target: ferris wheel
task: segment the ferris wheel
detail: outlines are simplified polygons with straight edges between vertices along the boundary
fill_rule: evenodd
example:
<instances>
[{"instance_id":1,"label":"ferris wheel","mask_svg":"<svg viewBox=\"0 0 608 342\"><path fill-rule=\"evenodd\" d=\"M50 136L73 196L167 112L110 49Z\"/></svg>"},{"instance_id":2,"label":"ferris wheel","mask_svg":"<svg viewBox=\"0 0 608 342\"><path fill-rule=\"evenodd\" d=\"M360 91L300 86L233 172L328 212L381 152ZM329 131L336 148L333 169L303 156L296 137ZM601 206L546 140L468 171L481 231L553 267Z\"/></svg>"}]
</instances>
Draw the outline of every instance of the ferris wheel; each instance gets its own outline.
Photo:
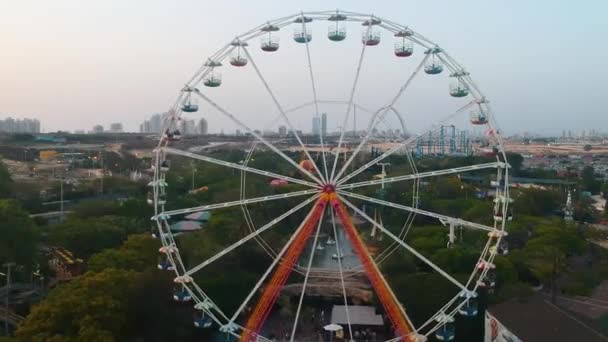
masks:
<instances>
[{"instance_id":1,"label":"ferris wheel","mask_svg":"<svg viewBox=\"0 0 608 342\"><path fill-rule=\"evenodd\" d=\"M499 130L488 101L465 68L437 44L408 27L375 15L335 10L315 12L303 12L268 21L236 37L206 60L181 90L175 103L168 113L162 135L154 154L154 175L147 201L154 206L153 227L162 244L158 268L175 273L175 301L192 303L197 314L193 325L202 328L215 328L241 341L272 341L264 327L291 273L298 273L303 279L297 309L289 327L290 341L306 341L297 333L307 286L314 277L333 277L341 290L346 319L343 334L354 340L346 280L357 275L366 276L393 331L385 341L425 341L430 337L443 341L453 340L456 334L454 322L457 316L475 316L478 312L478 290L495 286L495 256L507 253L505 225L512 219L508 183L508 165ZM422 324L414 325L405 306L391 289L379 266L397 250L404 250L454 285L457 293ZM488 215L493 223L487 224L469 221L423 208L419 200L421 181L456 176L482 170L496 173L491 183L493 203ZM226 312L196 281L196 276L215 277L214 273L205 273L209 266L237 249L257 242L272 260L235 312ZM237 199L168 210L167 191L172 158L184 158L227 168L226 177L240 177ZM469 229L482 232L487 239L466 281L457 279L409 244L406 238L417 216L432 219L446 228L448 248L457 243L456 229ZM183 260L183 249L172 227L174 221L183 216L240 207L248 232L238 240L225 246L218 253L194 265ZM444 124L461 117L471 129L481 130L484 143L476 152L492 157L491 162L419 172L415 153L418 140L443 130ZM255 140L237 163L180 148L183 135L183 115L215 112ZM398 75L400 85L381 106L371 110L356 101L366 54L382 46L383 35L391 37L391 52L382 58L406 60L419 56L419 61L409 65L410 73ZM448 115L416 133L409 132L407 116L401 114L399 100L406 95L417 79L447 74L451 82L438 92L455 101L456 108ZM356 39L357 58L352 79L344 80L347 96L341 100L327 100L321 92L314 57L315 42L326 36L325 44L333 44L335 49L349 42L351 30L362 31ZM286 108L262 68L264 57L280 54L284 49L279 37L286 31L292 35L289 44L299 46L305 57L299 60L307 71L305 79L296 82L307 86L306 102ZM256 85L269 99L270 109L279 114L272 123L286 125L288 138L269 138L248 122L258 122L253 113L232 111L215 98L219 90L239 85L239 73L248 70ZM305 199L267 222L255 222L253 213L258 205L291 201ZM291 215L302 215L301 224L290 228L289 236L279 247L264 239L264 233L282 224ZM321 113L323 106L340 108L345 113L335 124L339 132L331 136ZM297 111L311 113L316 142L306 139L296 124L301 118ZM251 176L267 178L269 187L283 190L259 196L247 186ZM399 201L385 197L387 187L404 182L411 184L411 191ZM255 156L258 151L274 154L278 166L274 169L256 167ZM384 209L402 213L404 223L396 227L385 226L382 218ZM324 253L335 262L331 268L315 267L315 258ZM369 245L380 236L388 242L382 250L370 253ZM407 168L394 169L388 160L398 155L405 159ZM356 130L354 116L367 123L363 129ZM313 36L320 24L328 31ZM350 246L352 260L347 260L345 246ZM383 124L386 129L380 139L378 131ZM247 102L247 96L240 96L237 102Z\"/></svg>"}]
</instances>

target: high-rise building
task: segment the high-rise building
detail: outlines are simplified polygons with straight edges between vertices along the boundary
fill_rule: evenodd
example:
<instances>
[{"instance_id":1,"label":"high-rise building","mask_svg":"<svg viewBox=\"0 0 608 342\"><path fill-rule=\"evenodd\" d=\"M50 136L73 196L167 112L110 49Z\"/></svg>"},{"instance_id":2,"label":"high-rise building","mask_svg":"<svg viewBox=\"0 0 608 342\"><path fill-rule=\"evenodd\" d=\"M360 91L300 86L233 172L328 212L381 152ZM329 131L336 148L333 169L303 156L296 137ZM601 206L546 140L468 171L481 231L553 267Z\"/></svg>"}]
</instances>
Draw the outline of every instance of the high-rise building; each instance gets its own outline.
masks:
<instances>
[{"instance_id":1,"label":"high-rise building","mask_svg":"<svg viewBox=\"0 0 608 342\"><path fill-rule=\"evenodd\" d=\"M208 133L208 124L206 119L202 118L201 118L198 125L198 133L202 135L207 135Z\"/></svg>"},{"instance_id":2,"label":"high-rise building","mask_svg":"<svg viewBox=\"0 0 608 342\"><path fill-rule=\"evenodd\" d=\"M151 116L149 120L145 120L141 125L140 123L140 133L160 133L162 129L164 120L168 115L168 113L163 113L161 114L155 114Z\"/></svg>"},{"instance_id":3,"label":"high-rise building","mask_svg":"<svg viewBox=\"0 0 608 342\"><path fill-rule=\"evenodd\" d=\"M320 135L321 131L321 121L319 117L313 117L312 120L312 134L315 135Z\"/></svg>"},{"instance_id":4,"label":"high-rise building","mask_svg":"<svg viewBox=\"0 0 608 342\"><path fill-rule=\"evenodd\" d=\"M110 126L110 132L113 133L122 133L123 131L123 127L122 123L111 123Z\"/></svg>"},{"instance_id":5,"label":"high-rise building","mask_svg":"<svg viewBox=\"0 0 608 342\"><path fill-rule=\"evenodd\" d=\"M102 125L97 125L93 126L91 133L96 134L102 134L104 131L104 129Z\"/></svg>"},{"instance_id":6,"label":"high-rise building","mask_svg":"<svg viewBox=\"0 0 608 342\"><path fill-rule=\"evenodd\" d=\"M279 135L283 137L287 135L287 127L283 125L281 125L280 127L279 125L278 131Z\"/></svg>"},{"instance_id":7,"label":"high-rise building","mask_svg":"<svg viewBox=\"0 0 608 342\"><path fill-rule=\"evenodd\" d=\"M194 135L198 133L197 131L196 124L194 120L187 119L181 118L183 119L178 122L178 127L177 127L183 135Z\"/></svg>"},{"instance_id":8,"label":"high-rise building","mask_svg":"<svg viewBox=\"0 0 608 342\"><path fill-rule=\"evenodd\" d=\"M0 120L0 131L12 133L40 133L40 121L36 119L27 119L29 118L21 119L14 119L9 117L4 120Z\"/></svg>"},{"instance_id":9,"label":"high-rise building","mask_svg":"<svg viewBox=\"0 0 608 342\"><path fill-rule=\"evenodd\" d=\"M322 113L321 118L321 134L324 136L328 135L327 134L327 115L326 113Z\"/></svg>"}]
</instances>

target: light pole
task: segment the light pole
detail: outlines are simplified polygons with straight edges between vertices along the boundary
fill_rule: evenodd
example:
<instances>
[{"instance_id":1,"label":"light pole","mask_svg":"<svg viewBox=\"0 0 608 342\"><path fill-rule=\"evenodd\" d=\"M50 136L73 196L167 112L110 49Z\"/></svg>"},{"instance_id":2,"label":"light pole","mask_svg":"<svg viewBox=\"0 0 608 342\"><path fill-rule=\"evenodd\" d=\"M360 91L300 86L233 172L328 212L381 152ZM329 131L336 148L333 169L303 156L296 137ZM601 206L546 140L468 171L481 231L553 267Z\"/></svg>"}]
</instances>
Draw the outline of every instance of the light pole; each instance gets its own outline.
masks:
<instances>
[{"instance_id":1,"label":"light pole","mask_svg":"<svg viewBox=\"0 0 608 342\"><path fill-rule=\"evenodd\" d=\"M7 271L6 275L5 273L6 279L6 286L5 307L5 333L8 337L9 331L8 322L9 316L8 318L9 312L9 297L10 293L11 275L11 268L17 265L13 262L8 262L3 264L3 267L6 267Z\"/></svg>"},{"instance_id":2,"label":"light pole","mask_svg":"<svg viewBox=\"0 0 608 342\"><path fill-rule=\"evenodd\" d=\"M192 181L191 190L194 191L195 187L195 174L197 171L197 170L194 165L194 163L191 163L192 173Z\"/></svg>"},{"instance_id":3,"label":"light pole","mask_svg":"<svg viewBox=\"0 0 608 342\"><path fill-rule=\"evenodd\" d=\"M63 221L64 215L64 193L63 188L64 178L62 175L60 178L60 213L61 211L60 221Z\"/></svg>"}]
</instances>

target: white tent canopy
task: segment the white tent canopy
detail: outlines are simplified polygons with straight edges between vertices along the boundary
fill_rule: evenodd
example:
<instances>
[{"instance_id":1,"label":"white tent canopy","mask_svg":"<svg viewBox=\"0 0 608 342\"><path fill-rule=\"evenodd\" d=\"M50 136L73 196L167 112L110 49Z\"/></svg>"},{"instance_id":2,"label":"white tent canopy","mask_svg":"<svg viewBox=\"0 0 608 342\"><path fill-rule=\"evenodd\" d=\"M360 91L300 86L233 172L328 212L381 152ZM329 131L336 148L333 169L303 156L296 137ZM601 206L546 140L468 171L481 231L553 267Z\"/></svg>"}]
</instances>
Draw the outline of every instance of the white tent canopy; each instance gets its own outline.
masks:
<instances>
[{"instance_id":1,"label":"white tent canopy","mask_svg":"<svg viewBox=\"0 0 608 342\"><path fill-rule=\"evenodd\" d=\"M385 325L382 316L376 313L375 307L371 306L366 306L348 305L348 311L351 325L380 326ZM331 322L336 324L347 325L348 323L345 306L341 305L334 305L332 309Z\"/></svg>"}]
</instances>

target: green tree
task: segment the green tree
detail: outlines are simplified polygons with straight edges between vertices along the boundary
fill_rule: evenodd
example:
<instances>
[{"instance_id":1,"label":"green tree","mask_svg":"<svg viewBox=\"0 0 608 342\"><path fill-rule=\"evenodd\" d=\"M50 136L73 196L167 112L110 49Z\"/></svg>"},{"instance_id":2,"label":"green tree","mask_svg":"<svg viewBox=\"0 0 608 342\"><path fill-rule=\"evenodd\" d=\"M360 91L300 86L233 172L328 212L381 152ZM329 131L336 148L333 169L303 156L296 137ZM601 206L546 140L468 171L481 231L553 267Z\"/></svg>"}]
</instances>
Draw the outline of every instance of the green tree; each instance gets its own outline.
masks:
<instances>
[{"instance_id":1,"label":"green tree","mask_svg":"<svg viewBox=\"0 0 608 342\"><path fill-rule=\"evenodd\" d=\"M147 234L130 235L120 248L114 249L107 249L95 254L89 259L88 266L88 270L95 272L100 272L109 268L129 270L140 271L156 267L158 252L161 243Z\"/></svg>"},{"instance_id":2,"label":"green tree","mask_svg":"<svg viewBox=\"0 0 608 342\"><path fill-rule=\"evenodd\" d=\"M137 274L133 272L110 270L100 273L89 273L82 277L57 288L50 293L47 299L36 306L19 328L16 335L21 339L32 341L60 341L66 339L71 339L84 341L93 338L89 341L115 341L114 336L119 336L127 319L128 306L127 305L129 292L133 290L133 284Z\"/></svg>"},{"instance_id":3,"label":"green tree","mask_svg":"<svg viewBox=\"0 0 608 342\"><path fill-rule=\"evenodd\" d=\"M13 192L13 181L11 177L10 173L8 169L1 159L0 160L0 198L5 197L9 197Z\"/></svg>"},{"instance_id":4,"label":"green tree","mask_svg":"<svg viewBox=\"0 0 608 342\"><path fill-rule=\"evenodd\" d=\"M126 239L127 233L124 229L111 222L106 222L97 218L86 219L70 218L65 222L52 227L49 234L49 241L54 244L67 248L78 256L87 259L93 254L104 249L118 246Z\"/></svg>"},{"instance_id":5,"label":"green tree","mask_svg":"<svg viewBox=\"0 0 608 342\"><path fill-rule=\"evenodd\" d=\"M546 216L554 213L559 210L562 202L560 194L554 191L544 190L531 188L529 189L522 189L515 194L514 195L515 201L513 205L515 215Z\"/></svg>"},{"instance_id":6,"label":"green tree","mask_svg":"<svg viewBox=\"0 0 608 342\"><path fill-rule=\"evenodd\" d=\"M0 237L0 264L9 261L17 263L28 268L34 265L36 259L39 241L40 236L37 231L34 223L30 218L27 212L23 211L19 205L14 201L10 200L0 200Z\"/></svg>"},{"instance_id":7,"label":"green tree","mask_svg":"<svg viewBox=\"0 0 608 342\"><path fill-rule=\"evenodd\" d=\"M529 240L525 248L527 259L527 264L538 279L550 285L553 302L557 293L557 279L567 268L567 261L569 255L580 253L584 248L585 242L583 238L579 236L573 227L570 225L556 223L539 227L536 231L536 236Z\"/></svg>"},{"instance_id":8,"label":"green tree","mask_svg":"<svg viewBox=\"0 0 608 342\"><path fill-rule=\"evenodd\" d=\"M523 159L524 159L522 155L518 153L512 153L508 152L510 153L506 153L508 163L509 163L514 174L518 174L521 169L523 163Z\"/></svg>"},{"instance_id":9,"label":"green tree","mask_svg":"<svg viewBox=\"0 0 608 342\"><path fill-rule=\"evenodd\" d=\"M59 286L50 292L47 298L34 307L24 322L19 326L16 335L19 340L36 342L57 341L147 341L190 340L193 333L190 308L175 307L170 304L172 280L155 271L142 273L122 270L109 269L98 273L90 272L65 284Z\"/></svg>"},{"instance_id":10,"label":"green tree","mask_svg":"<svg viewBox=\"0 0 608 342\"><path fill-rule=\"evenodd\" d=\"M596 178L595 173L593 166L587 166L582 169L581 175L581 184L584 189L594 194L599 192L601 188L601 182Z\"/></svg>"}]
</instances>

